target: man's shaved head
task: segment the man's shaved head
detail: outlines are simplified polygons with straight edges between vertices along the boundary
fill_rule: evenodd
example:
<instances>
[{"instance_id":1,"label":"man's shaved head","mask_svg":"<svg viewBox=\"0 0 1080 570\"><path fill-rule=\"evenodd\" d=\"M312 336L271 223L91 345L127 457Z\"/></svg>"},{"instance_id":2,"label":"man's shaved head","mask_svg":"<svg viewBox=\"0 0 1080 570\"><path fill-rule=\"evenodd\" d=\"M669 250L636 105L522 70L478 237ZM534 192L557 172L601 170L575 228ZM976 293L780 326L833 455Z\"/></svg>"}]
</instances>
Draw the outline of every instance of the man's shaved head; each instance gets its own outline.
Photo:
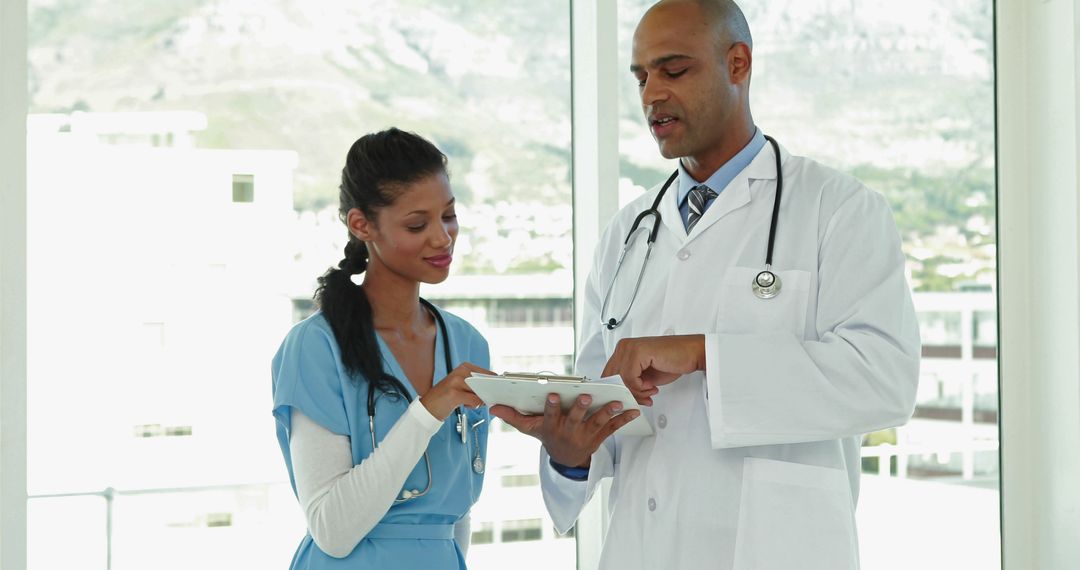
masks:
<instances>
[{"instance_id":1,"label":"man's shaved head","mask_svg":"<svg viewBox=\"0 0 1080 570\"><path fill-rule=\"evenodd\" d=\"M733 45L737 43L744 43L752 49L753 45L751 33L746 19L741 9L733 0L660 0L651 9L669 4L686 3L696 4L708 23L712 25L716 35L715 40L721 53L725 52Z\"/></svg>"}]
</instances>

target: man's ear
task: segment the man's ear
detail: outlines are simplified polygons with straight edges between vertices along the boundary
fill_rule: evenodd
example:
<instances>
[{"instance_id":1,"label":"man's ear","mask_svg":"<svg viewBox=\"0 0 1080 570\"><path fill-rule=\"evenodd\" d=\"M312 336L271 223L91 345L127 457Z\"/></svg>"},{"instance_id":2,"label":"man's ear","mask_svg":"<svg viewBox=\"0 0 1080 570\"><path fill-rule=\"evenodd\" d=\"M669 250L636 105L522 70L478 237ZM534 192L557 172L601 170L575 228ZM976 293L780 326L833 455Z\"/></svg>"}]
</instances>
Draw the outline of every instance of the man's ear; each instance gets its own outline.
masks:
<instances>
[{"instance_id":1,"label":"man's ear","mask_svg":"<svg viewBox=\"0 0 1080 570\"><path fill-rule=\"evenodd\" d=\"M372 241L375 237L377 230L373 220L369 219L359 208L352 208L347 213L346 223L351 234L358 239L365 242Z\"/></svg>"},{"instance_id":2,"label":"man's ear","mask_svg":"<svg viewBox=\"0 0 1080 570\"><path fill-rule=\"evenodd\" d=\"M739 42L732 46L728 52L728 70L732 83L741 83L748 82L751 74L752 62L752 55L750 47L746 43Z\"/></svg>"}]
</instances>

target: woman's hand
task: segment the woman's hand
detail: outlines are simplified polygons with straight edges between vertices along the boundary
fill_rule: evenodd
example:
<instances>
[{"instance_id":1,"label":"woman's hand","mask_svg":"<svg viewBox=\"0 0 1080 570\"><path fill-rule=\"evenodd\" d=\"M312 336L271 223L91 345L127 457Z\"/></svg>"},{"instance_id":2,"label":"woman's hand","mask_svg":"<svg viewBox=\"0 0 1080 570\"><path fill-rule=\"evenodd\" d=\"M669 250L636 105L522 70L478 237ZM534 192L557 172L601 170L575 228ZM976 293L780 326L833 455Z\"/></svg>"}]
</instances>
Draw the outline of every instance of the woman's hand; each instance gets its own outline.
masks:
<instances>
[{"instance_id":1,"label":"woman's hand","mask_svg":"<svg viewBox=\"0 0 1080 570\"><path fill-rule=\"evenodd\" d=\"M492 375L496 373L466 362L460 365L448 374L445 378L438 382L421 397L420 401L433 416L440 420L445 420L455 408L461 405L473 408L481 406L483 402L466 384L465 379L474 373Z\"/></svg>"}]
</instances>

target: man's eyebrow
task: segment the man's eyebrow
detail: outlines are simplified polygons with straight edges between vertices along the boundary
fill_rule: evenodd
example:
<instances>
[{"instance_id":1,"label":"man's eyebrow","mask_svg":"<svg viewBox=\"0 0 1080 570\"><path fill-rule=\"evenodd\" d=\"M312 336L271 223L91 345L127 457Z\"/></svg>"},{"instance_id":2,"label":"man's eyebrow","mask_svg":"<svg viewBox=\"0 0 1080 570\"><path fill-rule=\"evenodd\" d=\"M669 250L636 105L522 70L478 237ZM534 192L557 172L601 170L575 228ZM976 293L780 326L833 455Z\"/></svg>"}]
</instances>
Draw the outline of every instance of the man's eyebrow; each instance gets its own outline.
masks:
<instances>
[{"instance_id":1,"label":"man's eyebrow","mask_svg":"<svg viewBox=\"0 0 1080 570\"><path fill-rule=\"evenodd\" d=\"M692 59L692 56L681 54L672 54L659 57L649 62L648 67L655 68L662 66L673 61ZM633 74L643 70L643 66L639 64L631 64L630 69Z\"/></svg>"}]
</instances>

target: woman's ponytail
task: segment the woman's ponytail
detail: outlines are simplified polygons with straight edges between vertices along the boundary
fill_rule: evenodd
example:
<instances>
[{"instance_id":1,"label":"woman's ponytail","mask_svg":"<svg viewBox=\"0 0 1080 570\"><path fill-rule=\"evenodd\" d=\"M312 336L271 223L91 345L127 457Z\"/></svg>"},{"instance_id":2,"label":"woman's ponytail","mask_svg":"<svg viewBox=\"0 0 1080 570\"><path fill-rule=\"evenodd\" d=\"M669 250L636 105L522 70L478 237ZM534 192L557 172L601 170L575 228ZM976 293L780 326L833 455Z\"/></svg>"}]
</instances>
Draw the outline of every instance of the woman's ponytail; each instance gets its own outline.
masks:
<instances>
[{"instance_id":1,"label":"woman's ponytail","mask_svg":"<svg viewBox=\"0 0 1080 570\"><path fill-rule=\"evenodd\" d=\"M381 390L388 392L390 387L396 385L396 379L385 373L373 323L373 316L371 306L362 288L353 281L353 276L363 273L367 265L368 253L364 243L351 237L345 249L345 256L336 268L330 268L318 279L319 285L315 297L338 342L342 361L347 372L354 376L358 374L372 382Z\"/></svg>"}]
</instances>

